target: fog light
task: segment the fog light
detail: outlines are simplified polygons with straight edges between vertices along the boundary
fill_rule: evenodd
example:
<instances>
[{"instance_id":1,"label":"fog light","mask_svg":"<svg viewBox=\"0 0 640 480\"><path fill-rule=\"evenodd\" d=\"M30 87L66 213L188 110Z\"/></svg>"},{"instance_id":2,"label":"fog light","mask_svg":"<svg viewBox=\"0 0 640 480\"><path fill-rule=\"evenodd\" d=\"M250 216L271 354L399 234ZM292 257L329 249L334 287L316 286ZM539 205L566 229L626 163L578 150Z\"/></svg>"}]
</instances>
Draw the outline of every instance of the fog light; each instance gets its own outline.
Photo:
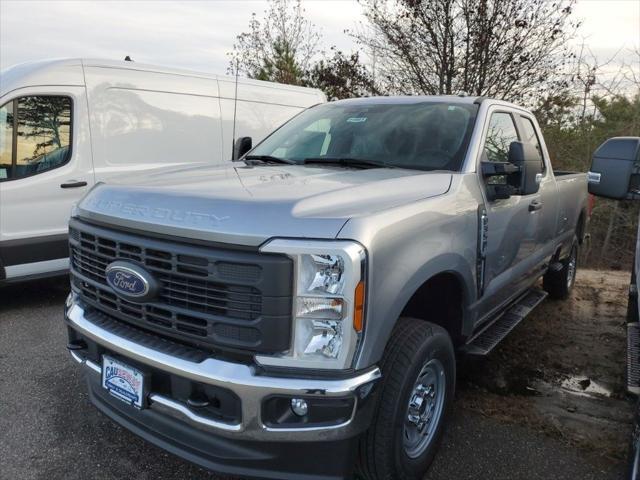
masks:
<instances>
[{"instance_id":1,"label":"fog light","mask_svg":"<svg viewBox=\"0 0 640 480\"><path fill-rule=\"evenodd\" d=\"M291 401L291 409L296 415L301 417L306 415L308 412L308 404L304 399L294 398Z\"/></svg>"},{"instance_id":2,"label":"fog light","mask_svg":"<svg viewBox=\"0 0 640 480\"><path fill-rule=\"evenodd\" d=\"M69 309L71 308L74 302L75 298L75 295L72 291L67 297L65 303L66 308Z\"/></svg>"}]
</instances>

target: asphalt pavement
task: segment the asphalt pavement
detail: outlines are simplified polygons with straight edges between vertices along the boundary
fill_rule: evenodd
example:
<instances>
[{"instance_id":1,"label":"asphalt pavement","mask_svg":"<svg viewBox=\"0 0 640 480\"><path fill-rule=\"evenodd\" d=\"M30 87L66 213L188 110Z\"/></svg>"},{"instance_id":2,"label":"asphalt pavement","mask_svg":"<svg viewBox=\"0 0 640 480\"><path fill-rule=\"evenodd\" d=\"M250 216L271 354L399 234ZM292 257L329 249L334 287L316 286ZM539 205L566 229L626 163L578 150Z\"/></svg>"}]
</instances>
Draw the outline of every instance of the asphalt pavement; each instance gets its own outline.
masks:
<instances>
[{"instance_id":1,"label":"asphalt pavement","mask_svg":"<svg viewBox=\"0 0 640 480\"><path fill-rule=\"evenodd\" d=\"M90 405L83 378L84 372L70 359L66 349L66 333L62 318L63 303L68 290L66 277L0 288L0 479L119 479L124 478L147 479L222 479L149 444L110 421ZM623 479L624 465L598 459L558 440L520 426L508 424L467 411L458 406L437 457L425 480L545 479Z\"/></svg>"}]
</instances>

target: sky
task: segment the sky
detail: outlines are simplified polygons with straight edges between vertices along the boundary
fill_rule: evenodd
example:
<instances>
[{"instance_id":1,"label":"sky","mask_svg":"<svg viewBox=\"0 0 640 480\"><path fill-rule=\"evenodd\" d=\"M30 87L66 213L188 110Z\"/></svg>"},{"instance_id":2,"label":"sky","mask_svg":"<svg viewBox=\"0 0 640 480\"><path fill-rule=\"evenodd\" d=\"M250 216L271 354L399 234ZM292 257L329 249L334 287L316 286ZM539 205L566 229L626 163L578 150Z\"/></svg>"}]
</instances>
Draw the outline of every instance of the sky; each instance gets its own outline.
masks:
<instances>
[{"instance_id":1,"label":"sky","mask_svg":"<svg viewBox=\"0 0 640 480\"><path fill-rule=\"evenodd\" d=\"M268 2L253 0L145 1L100 1L78 0L70 1L0 0L0 70L21 62L58 57L80 57L120 59L129 54L137 62L172 66L210 73L225 73L228 66L227 52L232 50L235 36L246 30L252 12L262 14ZM575 43L585 42L602 63L621 49L617 59L630 58L627 50L640 47L640 0L579 0L574 12L576 17L584 22ZM322 30L326 51L331 44L346 52L355 49L354 42L343 30L357 28L361 18L361 8L355 0L302 0L307 17Z\"/></svg>"}]
</instances>

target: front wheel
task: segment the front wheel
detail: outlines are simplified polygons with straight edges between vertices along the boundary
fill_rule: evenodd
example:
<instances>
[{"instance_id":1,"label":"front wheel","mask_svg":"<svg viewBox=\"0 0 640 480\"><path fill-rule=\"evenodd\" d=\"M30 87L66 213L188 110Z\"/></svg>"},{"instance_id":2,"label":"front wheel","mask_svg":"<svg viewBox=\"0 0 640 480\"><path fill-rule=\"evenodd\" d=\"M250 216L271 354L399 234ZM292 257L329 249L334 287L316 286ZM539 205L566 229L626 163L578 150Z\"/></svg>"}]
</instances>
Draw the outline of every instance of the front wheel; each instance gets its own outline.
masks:
<instances>
[{"instance_id":1,"label":"front wheel","mask_svg":"<svg viewBox=\"0 0 640 480\"><path fill-rule=\"evenodd\" d=\"M453 399L455 384L455 354L450 337L444 329L434 324L416 318L400 318L388 343L381 365L383 375L379 400L372 426L361 438L358 468L360 475L369 480L388 479L421 479L431 463L438 447Z\"/></svg>"},{"instance_id":2,"label":"front wheel","mask_svg":"<svg viewBox=\"0 0 640 480\"><path fill-rule=\"evenodd\" d=\"M550 270L543 276L543 288L548 292L550 297L556 299L566 299L568 298L575 283L577 269L578 247L578 242L575 236L569 256L560 262L561 268L556 270Z\"/></svg>"}]
</instances>

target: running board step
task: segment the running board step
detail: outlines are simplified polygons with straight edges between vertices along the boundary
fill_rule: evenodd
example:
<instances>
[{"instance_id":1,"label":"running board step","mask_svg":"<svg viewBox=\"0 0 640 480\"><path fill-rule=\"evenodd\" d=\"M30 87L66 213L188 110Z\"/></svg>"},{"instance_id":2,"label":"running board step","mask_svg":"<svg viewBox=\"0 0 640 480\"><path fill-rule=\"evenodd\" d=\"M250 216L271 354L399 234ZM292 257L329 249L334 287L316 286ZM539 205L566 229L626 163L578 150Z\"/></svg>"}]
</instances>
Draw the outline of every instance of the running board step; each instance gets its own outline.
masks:
<instances>
[{"instance_id":1,"label":"running board step","mask_svg":"<svg viewBox=\"0 0 640 480\"><path fill-rule=\"evenodd\" d=\"M547 292L537 289L532 289L524 295L513 305L492 323L472 339L462 350L467 354L484 356L490 353L494 347L500 343L536 306L546 298Z\"/></svg>"},{"instance_id":2,"label":"running board step","mask_svg":"<svg viewBox=\"0 0 640 480\"><path fill-rule=\"evenodd\" d=\"M640 395L640 324L637 322L627 324L627 389L631 394Z\"/></svg>"}]
</instances>

